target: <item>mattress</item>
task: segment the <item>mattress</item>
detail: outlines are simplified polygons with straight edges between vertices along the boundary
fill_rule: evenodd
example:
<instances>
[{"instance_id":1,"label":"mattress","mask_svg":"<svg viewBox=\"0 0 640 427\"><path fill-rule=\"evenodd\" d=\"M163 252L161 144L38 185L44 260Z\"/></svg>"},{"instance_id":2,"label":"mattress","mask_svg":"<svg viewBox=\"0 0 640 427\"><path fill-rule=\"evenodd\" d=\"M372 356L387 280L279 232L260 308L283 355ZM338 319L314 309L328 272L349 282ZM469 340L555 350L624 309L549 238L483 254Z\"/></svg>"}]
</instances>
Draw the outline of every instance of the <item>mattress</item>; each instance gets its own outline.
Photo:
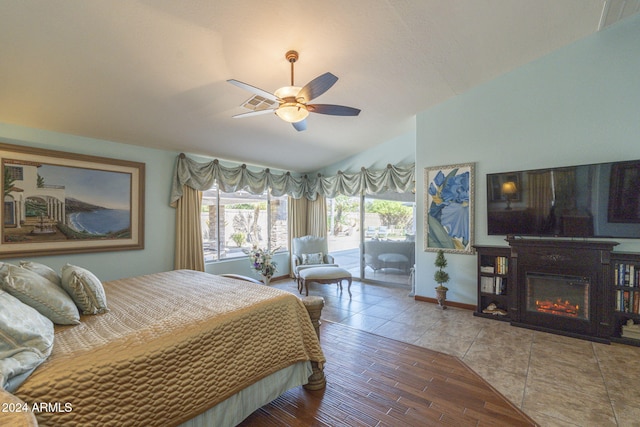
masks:
<instances>
[{"instance_id":1,"label":"mattress","mask_svg":"<svg viewBox=\"0 0 640 427\"><path fill-rule=\"evenodd\" d=\"M203 412L261 379L298 362L313 361L323 364L325 359L304 305L295 295L265 286L188 270L180 270L106 282L104 286L110 311L102 315L82 316L80 325L56 326L55 344L51 356L20 387L14 394L29 405L44 403L43 410L35 413L40 426L77 425L160 426L177 425Z\"/></svg>"}]
</instances>

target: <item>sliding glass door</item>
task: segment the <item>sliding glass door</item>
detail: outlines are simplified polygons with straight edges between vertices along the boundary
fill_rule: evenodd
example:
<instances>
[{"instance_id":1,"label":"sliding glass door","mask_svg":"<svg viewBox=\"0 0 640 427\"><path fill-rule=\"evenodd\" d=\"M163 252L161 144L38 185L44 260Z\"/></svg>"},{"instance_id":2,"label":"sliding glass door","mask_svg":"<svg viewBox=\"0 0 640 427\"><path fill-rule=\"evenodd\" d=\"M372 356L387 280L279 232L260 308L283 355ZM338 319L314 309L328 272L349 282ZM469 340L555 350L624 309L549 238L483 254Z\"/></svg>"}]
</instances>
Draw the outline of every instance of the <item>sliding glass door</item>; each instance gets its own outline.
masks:
<instances>
[{"instance_id":1,"label":"sliding glass door","mask_svg":"<svg viewBox=\"0 0 640 427\"><path fill-rule=\"evenodd\" d=\"M329 253L335 258L335 262L343 268L349 270L353 277L357 278L361 277L360 266L360 215L361 197L338 196L332 199L327 199L327 237Z\"/></svg>"},{"instance_id":2,"label":"sliding glass door","mask_svg":"<svg viewBox=\"0 0 640 427\"><path fill-rule=\"evenodd\" d=\"M364 210L362 257L364 265L362 278L370 280L396 284L407 285L411 269L415 262L415 199L412 193L385 193L378 195L365 197L363 206Z\"/></svg>"},{"instance_id":3,"label":"sliding glass door","mask_svg":"<svg viewBox=\"0 0 640 427\"><path fill-rule=\"evenodd\" d=\"M354 278L375 282L409 286L410 271L415 262L415 196L411 193L385 193L380 195L360 197L351 197L341 196L327 200L328 217L327 222L329 252L340 266L349 270Z\"/></svg>"}]
</instances>

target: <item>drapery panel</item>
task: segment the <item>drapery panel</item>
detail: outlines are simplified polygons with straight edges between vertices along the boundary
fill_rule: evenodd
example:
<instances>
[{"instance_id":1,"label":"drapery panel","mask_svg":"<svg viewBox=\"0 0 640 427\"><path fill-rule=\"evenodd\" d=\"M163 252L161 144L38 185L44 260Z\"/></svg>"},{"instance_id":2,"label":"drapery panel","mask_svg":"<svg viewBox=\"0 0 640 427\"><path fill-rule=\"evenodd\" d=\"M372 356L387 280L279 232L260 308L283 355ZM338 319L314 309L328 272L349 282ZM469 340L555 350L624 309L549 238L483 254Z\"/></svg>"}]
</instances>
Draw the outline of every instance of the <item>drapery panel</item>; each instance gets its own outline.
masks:
<instances>
[{"instance_id":1,"label":"drapery panel","mask_svg":"<svg viewBox=\"0 0 640 427\"><path fill-rule=\"evenodd\" d=\"M402 192L413 191L415 178L415 164L400 166L389 165L383 170L370 170L363 167L360 172L351 174L340 172L333 176L324 176L310 177L306 175L297 177L288 172L280 174L272 173L268 168L258 171L252 171L245 165L230 167L221 165L217 159L204 163L199 163L181 153L178 157L172 185L170 203L172 207L183 196L183 185L202 191L210 189L215 182L223 192L233 192L245 190L253 194L263 194L268 188L275 197L286 195L298 199L304 197L313 202L319 194L329 199L339 195L356 196L362 194L375 194L389 191Z\"/></svg>"},{"instance_id":2,"label":"drapery panel","mask_svg":"<svg viewBox=\"0 0 640 427\"><path fill-rule=\"evenodd\" d=\"M182 198L176 201L176 242L174 258L174 269L190 269L200 271L205 271L200 218L200 212L202 197L202 192L188 187L184 189L184 194Z\"/></svg>"}]
</instances>

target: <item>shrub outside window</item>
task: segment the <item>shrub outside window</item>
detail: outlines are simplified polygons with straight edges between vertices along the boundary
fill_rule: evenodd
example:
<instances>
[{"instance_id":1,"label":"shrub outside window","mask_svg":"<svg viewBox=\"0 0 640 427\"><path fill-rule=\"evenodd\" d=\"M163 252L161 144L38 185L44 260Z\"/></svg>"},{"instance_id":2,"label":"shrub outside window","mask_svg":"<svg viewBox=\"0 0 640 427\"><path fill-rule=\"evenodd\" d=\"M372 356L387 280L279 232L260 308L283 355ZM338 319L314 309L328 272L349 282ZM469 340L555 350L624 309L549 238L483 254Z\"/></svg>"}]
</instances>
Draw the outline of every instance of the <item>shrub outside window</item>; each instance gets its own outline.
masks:
<instances>
[{"instance_id":1,"label":"shrub outside window","mask_svg":"<svg viewBox=\"0 0 640 427\"><path fill-rule=\"evenodd\" d=\"M287 224L287 196L273 197L267 192L261 195L253 195L245 191L240 191L233 193L223 193L216 186L204 192L203 196L201 216L202 236L205 262L241 257L246 257L245 249L249 249L254 245L262 248L273 249L278 248L278 251L288 251Z\"/></svg>"}]
</instances>

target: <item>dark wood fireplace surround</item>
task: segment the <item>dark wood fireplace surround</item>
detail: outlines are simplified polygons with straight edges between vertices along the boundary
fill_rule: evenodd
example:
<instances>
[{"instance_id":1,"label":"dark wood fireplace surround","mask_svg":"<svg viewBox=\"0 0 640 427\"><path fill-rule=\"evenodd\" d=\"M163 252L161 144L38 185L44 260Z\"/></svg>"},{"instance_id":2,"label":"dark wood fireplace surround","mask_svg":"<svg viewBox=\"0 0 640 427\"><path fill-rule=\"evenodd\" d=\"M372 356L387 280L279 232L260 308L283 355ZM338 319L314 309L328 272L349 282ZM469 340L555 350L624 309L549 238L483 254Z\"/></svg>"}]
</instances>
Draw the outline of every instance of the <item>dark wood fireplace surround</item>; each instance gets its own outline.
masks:
<instances>
[{"instance_id":1,"label":"dark wood fireplace surround","mask_svg":"<svg viewBox=\"0 0 640 427\"><path fill-rule=\"evenodd\" d=\"M619 243L608 241L575 241L543 239L532 239L508 237L507 240L511 249L509 277L511 291L509 297L509 317L513 325L607 343L613 332L613 303L611 290L611 264L610 260L612 249ZM526 291L527 273L573 276L577 276L589 282L589 319L575 319L527 310Z\"/></svg>"}]
</instances>

